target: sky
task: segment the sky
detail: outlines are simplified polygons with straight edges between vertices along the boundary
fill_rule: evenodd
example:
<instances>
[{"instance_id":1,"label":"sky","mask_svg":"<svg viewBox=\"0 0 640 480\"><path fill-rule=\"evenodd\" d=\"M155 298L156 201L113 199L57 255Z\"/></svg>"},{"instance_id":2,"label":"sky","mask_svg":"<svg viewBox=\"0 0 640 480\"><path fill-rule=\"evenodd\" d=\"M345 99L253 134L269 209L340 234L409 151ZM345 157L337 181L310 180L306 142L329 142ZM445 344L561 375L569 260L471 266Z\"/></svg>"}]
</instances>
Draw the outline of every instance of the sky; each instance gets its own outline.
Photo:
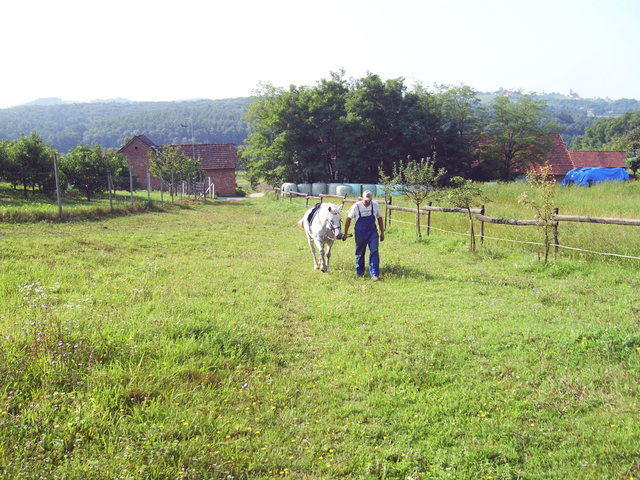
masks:
<instances>
[{"instance_id":1,"label":"sky","mask_svg":"<svg viewBox=\"0 0 640 480\"><path fill-rule=\"evenodd\" d=\"M500 88L568 94L571 89L583 97L640 98L640 0L456 0L412 0L376 1L325 0L215 1L114 0L100 2L69 0L45 1L24 0L3 3L3 27L0 31L3 70L0 74L0 108L21 104L39 98L52 96L76 102L118 97L146 101L249 96L264 81L278 86L311 85L339 69L356 78L371 72L386 78L404 77L408 84L466 84L480 91L494 91Z\"/></svg>"}]
</instances>

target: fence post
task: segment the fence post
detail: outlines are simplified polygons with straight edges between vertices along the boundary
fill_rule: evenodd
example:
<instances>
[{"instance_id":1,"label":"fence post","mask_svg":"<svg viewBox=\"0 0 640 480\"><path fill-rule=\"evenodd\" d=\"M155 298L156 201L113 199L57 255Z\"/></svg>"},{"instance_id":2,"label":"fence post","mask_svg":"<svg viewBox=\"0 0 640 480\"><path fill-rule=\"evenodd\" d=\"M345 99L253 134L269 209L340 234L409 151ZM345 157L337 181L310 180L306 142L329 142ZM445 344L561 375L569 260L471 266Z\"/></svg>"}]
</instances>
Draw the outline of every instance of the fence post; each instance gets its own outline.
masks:
<instances>
[{"instance_id":1,"label":"fence post","mask_svg":"<svg viewBox=\"0 0 640 480\"><path fill-rule=\"evenodd\" d=\"M54 169L54 173L56 189L56 193L58 212L58 216L61 220L62 216L62 212L61 195L60 191L58 171L57 160L57 153L54 153L53 156Z\"/></svg>"},{"instance_id":2,"label":"fence post","mask_svg":"<svg viewBox=\"0 0 640 480\"><path fill-rule=\"evenodd\" d=\"M148 198L148 202L151 203L151 176L150 172L147 172L147 188Z\"/></svg>"},{"instance_id":3,"label":"fence post","mask_svg":"<svg viewBox=\"0 0 640 480\"><path fill-rule=\"evenodd\" d=\"M388 218L387 227L388 229L391 225L391 223L392 209L389 209L388 207ZM392 203L389 204L392 205Z\"/></svg>"},{"instance_id":4,"label":"fence post","mask_svg":"<svg viewBox=\"0 0 640 480\"><path fill-rule=\"evenodd\" d=\"M164 189L164 182L165 181L161 180L160 195L161 193L161 203L164 203L163 197Z\"/></svg>"},{"instance_id":5,"label":"fence post","mask_svg":"<svg viewBox=\"0 0 640 480\"><path fill-rule=\"evenodd\" d=\"M475 252L475 239L474 224L474 220L469 207L469 211L468 213L470 220L470 250L471 252Z\"/></svg>"},{"instance_id":6,"label":"fence post","mask_svg":"<svg viewBox=\"0 0 640 480\"><path fill-rule=\"evenodd\" d=\"M308 207L309 201L309 195L307 194L305 198L306 198L306 207Z\"/></svg>"},{"instance_id":7,"label":"fence post","mask_svg":"<svg viewBox=\"0 0 640 480\"><path fill-rule=\"evenodd\" d=\"M130 163L129 168L129 173L130 193L130 199L132 205L134 202L133 184L133 180L132 167Z\"/></svg>"},{"instance_id":8,"label":"fence post","mask_svg":"<svg viewBox=\"0 0 640 480\"><path fill-rule=\"evenodd\" d=\"M559 223L556 219L555 221L555 217L559 212L559 208L555 207L557 208L554 208L554 217L555 225L553 226L554 242L554 254L557 258L557 256L559 249L559 240L558 229Z\"/></svg>"},{"instance_id":9,"label":"fence post","mask_svg":"<svg viewBox=\"0 0 640 480\"><path fill-rule=\"evenodd\" d=\"M484 223L481 219L480 224L480 240L481 246L483 246L484 238ZM485 207L483 204L481 207L481 215L485 215Z\"/></svg>"},{"instance_id":10,"label":"fence post","mask_svg":"<svg viewBox=\"0 0 640 480\"><path fill-rule=\"evenodd\" d=\"M393 197L389 196L388 203L385 203L385 229L389 227L390 221L390 211L389 206L392 205L392 198Z\"/></svg>"},{"instance_id":11,"label":"fence post","mask_svg":"<svg viewBox=\"0 0 640 480\"><path fill-rule=\"evenodd\" d=\"M431 212L429 209L427 212L427 226L426 235L428 236L430 235L431 219ZM428 206L432 206L432 202L430 202L429 201Z\"/></svg>"},{"instance_id":12,"label":"fence post","mask_svg":"<svg viewBox=\"0 0 640 480\"><path fill-rule=\"evenodd\" d=\"M113 184L110 170L108 170L107 173L107 179L108 195L110 207L110 211L113 212L113 197L112 193L113 189Z\"/></svg>"}]
</instances>

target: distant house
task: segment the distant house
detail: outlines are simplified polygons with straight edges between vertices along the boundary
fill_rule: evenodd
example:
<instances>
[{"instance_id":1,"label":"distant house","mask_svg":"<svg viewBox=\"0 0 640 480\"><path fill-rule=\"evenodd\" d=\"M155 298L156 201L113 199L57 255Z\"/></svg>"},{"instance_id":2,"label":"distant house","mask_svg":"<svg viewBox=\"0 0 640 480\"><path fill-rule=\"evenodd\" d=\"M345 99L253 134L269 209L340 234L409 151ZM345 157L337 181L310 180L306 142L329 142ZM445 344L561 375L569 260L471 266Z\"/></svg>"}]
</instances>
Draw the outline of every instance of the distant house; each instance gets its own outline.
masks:
<instances>
[{"instance_id":1,"label":"distant house","mask_svg":"<svg viewBox=\"0 0 640 480\"><path fill-rule=\"evenodd\" d=\"M218 144L195 144L173 145L181 148L182 152L186 155L200 160L204 178L210 177L215 186L215 193L222 195L234 195L236 190L236 177L237 157L236 146L231 143L222 143ZM159 145L157 145L144 135L138 135L129 140L118 152L126 156L139 185L146 186L147 182L147 174L150 164L149 151L161 149ZM151 187L159 190L162 186L162 180L151 175Z\"/></svg>"}]
</instances>

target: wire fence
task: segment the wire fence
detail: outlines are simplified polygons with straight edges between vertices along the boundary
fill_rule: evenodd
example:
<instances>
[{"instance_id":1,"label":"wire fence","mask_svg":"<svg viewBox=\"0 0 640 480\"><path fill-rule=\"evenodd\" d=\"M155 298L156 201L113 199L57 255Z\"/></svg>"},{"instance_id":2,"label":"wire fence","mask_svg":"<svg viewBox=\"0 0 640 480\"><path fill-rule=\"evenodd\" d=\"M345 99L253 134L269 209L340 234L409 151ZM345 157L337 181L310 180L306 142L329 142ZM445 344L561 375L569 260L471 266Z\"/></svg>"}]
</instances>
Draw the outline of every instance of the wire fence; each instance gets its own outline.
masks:
<instances>
[{"instance_id":1,"label":"wire fence","mask_svg":"<svg viewBox=\"0 0 640 480\"><path fill-rule=\"evenodd\" d=\"M53 176L47 173L50 180L31 185L0 183L0 221L30 221L67 219L76 217L81 218L143 210L158 205L190 199L200 199L215 198L215 186L210 177L206 177L201 181L187 181L165 182L147 173L146 178L136 177L130 169L124 175L114 178L106 170L103 175L90 177L85 183L77 185L68 185L58 169L57 158L53 158Z\"/></svg>"}]
</instances>

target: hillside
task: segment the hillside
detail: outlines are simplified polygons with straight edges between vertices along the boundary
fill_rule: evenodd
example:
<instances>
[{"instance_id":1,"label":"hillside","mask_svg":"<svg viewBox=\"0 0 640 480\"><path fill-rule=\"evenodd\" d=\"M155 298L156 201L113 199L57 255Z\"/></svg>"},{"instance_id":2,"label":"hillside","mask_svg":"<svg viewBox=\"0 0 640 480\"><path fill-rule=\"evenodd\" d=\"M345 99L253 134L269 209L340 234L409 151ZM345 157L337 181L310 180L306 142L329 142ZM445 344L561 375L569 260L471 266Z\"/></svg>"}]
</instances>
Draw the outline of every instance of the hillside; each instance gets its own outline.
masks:
<instances>
[{"instance_id":1,"label":"hillside","mask_svg":"<svg viewBox=\"0 0 640 480\"><path fill-rule=\"evenodd\" d=\"M206 143L224 142L241 143L248 133L248 128L243 119L250 98L182 101L170 102L135 102L125 103L117 102L67 103L24 105L0 110L0 139L15 139L22 133L37 132L58 150L65 152L79 143L100 145L105 148L119 147L124 139L136 134L145 133L157 143L189 143L191 139L191 123L192 119L195 141Z\"/></svg>"},{"instance_id":2,"label":"hillside","mask_svg":"<svg viewBox=\"0 0 640 480\"><path fill-rule=\"evenodd\" d=\"M100 145L105 148L119 147L126 138L144 132L157 143L188 143L192 140L191 123L193 119L193 134L196 142L229 142L241 144L250 130L243 119L251 97L241 97L231 99L158 102L142 102L101 100L88 103L69 103L56 98L41 99L19 106L0 110L0 139L15 139L22 133L37 132L49 143L64 153L79 143ZM548 103L550 116L558 125L565 142L569 145L598 118L619 116L626 112L640 110L640 101L632 99L611 100L607 99L589 99L552 93L537 95ZM500 90L496 92L480 92L479 96L485 105L496 95L516 93Z\"/></svg>"}]
</instances>

